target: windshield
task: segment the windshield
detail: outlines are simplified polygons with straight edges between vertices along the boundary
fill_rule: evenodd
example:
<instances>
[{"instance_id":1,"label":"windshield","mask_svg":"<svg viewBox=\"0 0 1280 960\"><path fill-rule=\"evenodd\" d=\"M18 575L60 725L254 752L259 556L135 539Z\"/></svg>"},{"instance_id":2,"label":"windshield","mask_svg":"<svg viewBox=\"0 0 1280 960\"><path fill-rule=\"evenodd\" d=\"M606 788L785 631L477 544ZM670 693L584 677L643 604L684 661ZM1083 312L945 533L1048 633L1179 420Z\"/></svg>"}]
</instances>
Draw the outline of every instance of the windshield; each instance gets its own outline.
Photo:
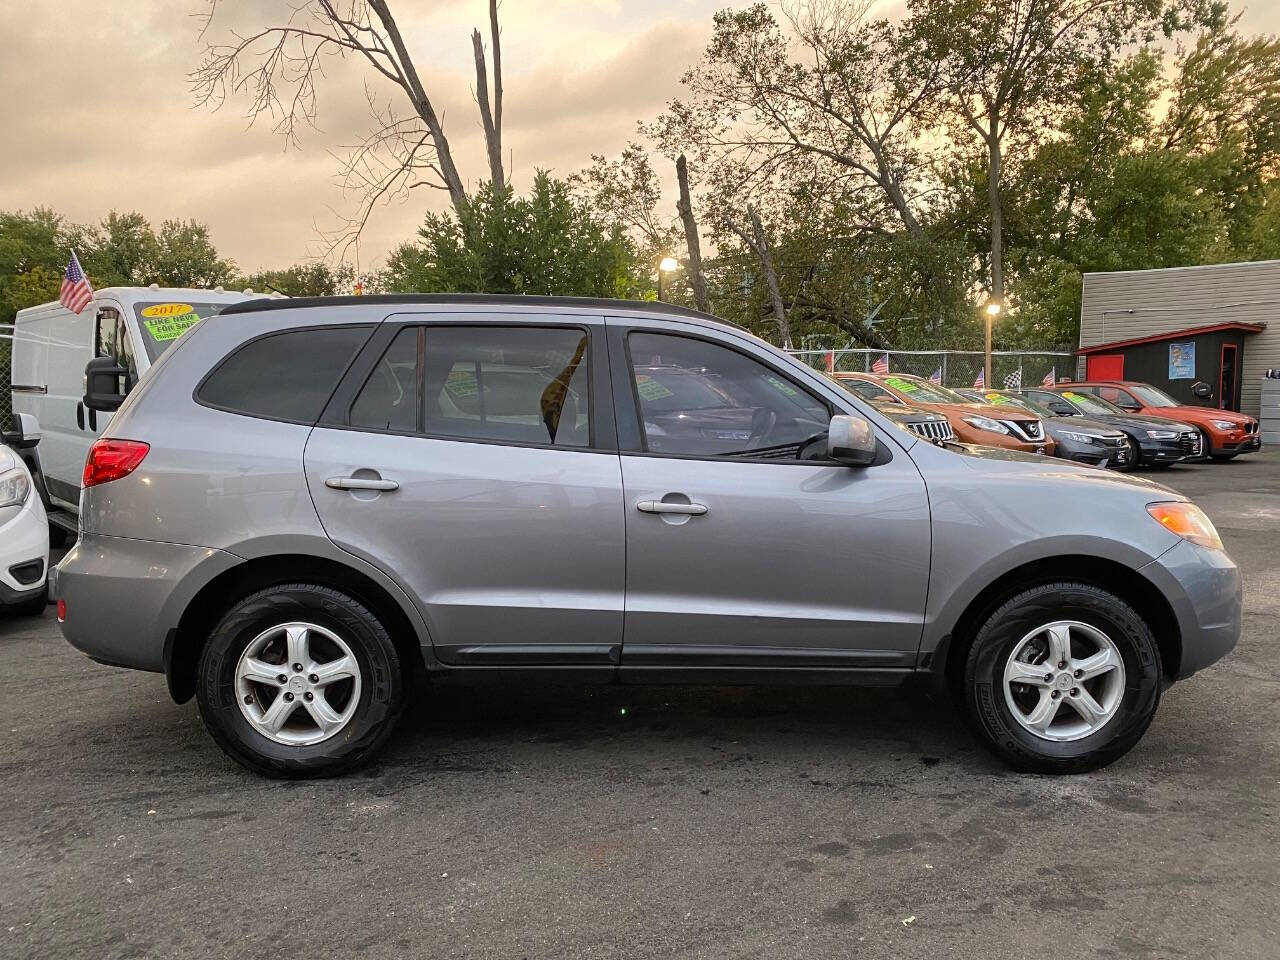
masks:
<instances>
[{"instance_id":1,"label":"windshield","mask_svg":"<svg viewBox=\"0 0 1280 960\"><path fill-rule=\"evenodd\" d=\"M134 304L134 311L149 359L153 363L177 340L189 329L201 320L217 314L231 304L229 302L213 303L200 303L157 301Z\"/></svg>"},{"instance_id":2,"label":"windshield","mask_svg":"<svg viewBox=\"0 0 1280 960\"><path fill-rule=\"evenodd\" d=\"M1083 413L1106 416L1124 415L1125 411L1107 401L1091 395L1070 391L1063 391L1060 395Z\"/></svg>"},{"instance_id":3,"label":"windshield","mask_svg":"<svg viewBox=\"0 0 1280 960\"><path fill-rule=\"evenodd\" d=\"M1016 397L993 391L983 394L984 402L992 405L1007 407L1021 411L1033 412L1030 404L1024 397Z\"/></svg>"},{"instance_id":4,"label":"windshield","mask_svg":"<svg viewBox=\"0 0 1280 960\"><path fill-rule=\"evenodd\" d=\"M1027 411L1042 417L1053 417L1058 416L1049 408L1025 396L1014 397L1004 397L1003 399Z\"/></svg>"},{"instance_id":5,"label":"windshield","mask_svg":"<svg viewBox=\"0 0 1280 960\"><path fill-rule=\"evenodd\" d=\"M1181 404L1159 389L1148 385L1136 385L1129 388L1141 401L1145 406L1158 407L1172 407L1181 406Z\"/></svg>"},{"instance_id":6,"label":"windshield","mask_svg":"<svg viewBox=\"0 0 1280 960\"><path fill-rule=\"evenodd\" d=\"M972 403L968 399L946 388L927 381L894 376L885 376L882 382L915 402L951 404L958 403Z\"/></svg>"}]
</instances>

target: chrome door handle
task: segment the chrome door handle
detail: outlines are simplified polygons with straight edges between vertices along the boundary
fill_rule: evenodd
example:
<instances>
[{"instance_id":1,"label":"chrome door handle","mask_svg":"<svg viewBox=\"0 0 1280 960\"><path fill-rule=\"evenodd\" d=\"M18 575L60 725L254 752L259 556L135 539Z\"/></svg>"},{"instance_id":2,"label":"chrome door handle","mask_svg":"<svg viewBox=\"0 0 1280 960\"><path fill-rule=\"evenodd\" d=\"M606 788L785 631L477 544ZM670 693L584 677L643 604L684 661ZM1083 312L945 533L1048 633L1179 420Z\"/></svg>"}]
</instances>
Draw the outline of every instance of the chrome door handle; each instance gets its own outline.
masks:
<instances>
[{"instance_id":1,"label":"chrome door handle","mask_svg":"<svg viewBox=\"0 0 1280 960\"><path fill-rule=\"evenodd\" d=\"M337 477L327 479L324 484L331 489L342 490L363 490L391 492L399 488L398 481L386 479L370 479L350 477Z\"/></svg>"},{"instance_id":2,"label":"chrome door handle","mask_svg":"<svg viewBox=\"0 0 1280 960\"><path fill-rule=\"evenodd\" d=\"M674 514L694 516L701 516L707 514L708 510L706 505L698 503L675 503L651 500L643 500L636 503L638 511L657 514Z\"/></svg>"}]
</instances>

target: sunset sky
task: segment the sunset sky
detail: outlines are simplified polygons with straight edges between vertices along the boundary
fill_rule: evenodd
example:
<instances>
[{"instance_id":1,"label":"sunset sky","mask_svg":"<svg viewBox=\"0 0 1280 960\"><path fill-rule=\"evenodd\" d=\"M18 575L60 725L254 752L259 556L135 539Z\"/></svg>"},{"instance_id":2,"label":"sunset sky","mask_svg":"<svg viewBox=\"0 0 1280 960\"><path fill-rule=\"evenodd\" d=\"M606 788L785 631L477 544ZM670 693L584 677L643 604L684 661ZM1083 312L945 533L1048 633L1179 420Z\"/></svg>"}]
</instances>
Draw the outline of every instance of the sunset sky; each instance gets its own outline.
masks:
<instances>
[{"instance_id":1,"label":"sunset sky","mask_svg":"<svg viewBox=\"0 0 1280 960\"><path fill-rule=\"evenodd\" d=\"M218 112L196 107L185 75L199 62L201 0L66 0L56 5L0 4L0 120L0 209L54 208L76 221L97 221L110 210L139 210L152 220L193 217L209 223L217 246L246 270L289 265L318 252L317 230L339 222L331 208L352 211L334 181L337 163L330 154L368 129L362 82L370 71L335 60L320 88L318 129L305 131L300 149L288 149L264 121L248 128L243 98L229 102ZM726 0L504 0L501 11L506 98L504 139L517 189L526 186L537 166L565 176L587 164L590 153L614 154L634 135L637 119L651 119L678 90L679 76L699 55L710 34L711 16ZM486 175L478 116L472 97L474 74L469 33L477 25L487 34L486 0L392 0L391 5L448 132L462 176L473 183ZM360 245L361 267L375 266L395 242L411 237L426 208L443 205L443 195L418 190L410 202L379 210ZM277 23L287 0L224 0L209 36L225 40L228 27ZM1280 2L1255 2L1241 25L1248 31L1280 32ZM386 98L397 92L374 76L369 83ZM885 3L883 11L891 16L898 4Z\"/></svg>"}]
</instances>

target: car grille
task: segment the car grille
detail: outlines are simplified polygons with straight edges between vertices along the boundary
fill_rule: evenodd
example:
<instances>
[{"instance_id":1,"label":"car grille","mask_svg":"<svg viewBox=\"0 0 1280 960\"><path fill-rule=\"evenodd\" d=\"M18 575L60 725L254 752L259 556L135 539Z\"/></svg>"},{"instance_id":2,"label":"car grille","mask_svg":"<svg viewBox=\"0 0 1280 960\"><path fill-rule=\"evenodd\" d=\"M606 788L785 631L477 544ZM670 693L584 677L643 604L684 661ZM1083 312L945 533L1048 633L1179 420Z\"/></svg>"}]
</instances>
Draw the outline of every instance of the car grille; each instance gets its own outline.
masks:
<instances>
[{"instance_id":1,"label":"car grille","mask_svg":"<svg viewBox=\"0 0 1280 960\"><path fill-rule=\"evenodd\" d=\"M1004 420L1004 424L1011 429L1015 436L1028 442L1042 442L1045 438L1043 426L1040 420L1028 421L1022 421Z\"/></svg>"},{"instance_id":2,"label":"car grille","mask_svg":"<svg viewBox=\"0 0 1280 960\"><path fill-rule=\"evenodd\" d=\"M955 434L949 420L944 419L935 421L912 422L906 425L911 431L928 440L940 442L949 442L955 440Z\"/></svg>"},{"instance_id":3,"label":"car grille","mask_svg":"<svg viewBox=\"0 0 1280 960\"><path fill-rule=\"evenodd\" d=\"M1202 435L1197 431L1182 432L1179 436L1179 445L1182 451L1188 456L1197 457L1202 454Z\"/></svg>"},{"instance_id":4,"label":"car grille","mask_svg":"<svg viewBox=\"0 0 1280 960\"><path fill-rule=\"evenodd\" d=\"M1257 432L1259 425L1257 420L1249 420L1245 426L1245 432L1248 434L1253 434Z\"/></svg>"}]
</instances>

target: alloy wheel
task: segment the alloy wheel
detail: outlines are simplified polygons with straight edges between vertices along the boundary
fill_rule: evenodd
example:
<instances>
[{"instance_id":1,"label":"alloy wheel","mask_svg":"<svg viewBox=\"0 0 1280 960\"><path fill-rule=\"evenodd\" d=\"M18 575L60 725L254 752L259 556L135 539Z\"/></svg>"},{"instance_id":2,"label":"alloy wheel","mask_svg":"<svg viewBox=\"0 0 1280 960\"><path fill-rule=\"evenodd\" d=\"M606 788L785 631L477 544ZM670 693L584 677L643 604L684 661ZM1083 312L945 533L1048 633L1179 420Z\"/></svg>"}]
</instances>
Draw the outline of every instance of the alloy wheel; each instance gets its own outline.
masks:
<instances>
[{"instance_id":1,"label":"alloy wheel","mask_svg":"<svg viewBox=\"0 0 1280 960\"><path fill-rule=\"evenodd\" d=\"M350 646L333 631L313 623L293 622L276 625L255 636L238 660L234 677L240 711L258 733L278 743L301 747L318 743L337 735L354 717L361 693L361 670Z\"/></svg>"},{"instance_id":2,"label":"alloy wheel","mask_svg":"<svg viewBox=\"0 0 1280 960\"><path fill-rule=\"evenodd\" d=\"M1014 647L1004 668L1003 683L1006 702L1016 721L1032 734L1045 740L1061 742L1078 740L1094 734L1112 720L1118 711L1125 692L1125 669L1118 647L1102 630L1084 622L1063 620L1046 624L1026 634Z\"/></svg>"}]
</instances>

